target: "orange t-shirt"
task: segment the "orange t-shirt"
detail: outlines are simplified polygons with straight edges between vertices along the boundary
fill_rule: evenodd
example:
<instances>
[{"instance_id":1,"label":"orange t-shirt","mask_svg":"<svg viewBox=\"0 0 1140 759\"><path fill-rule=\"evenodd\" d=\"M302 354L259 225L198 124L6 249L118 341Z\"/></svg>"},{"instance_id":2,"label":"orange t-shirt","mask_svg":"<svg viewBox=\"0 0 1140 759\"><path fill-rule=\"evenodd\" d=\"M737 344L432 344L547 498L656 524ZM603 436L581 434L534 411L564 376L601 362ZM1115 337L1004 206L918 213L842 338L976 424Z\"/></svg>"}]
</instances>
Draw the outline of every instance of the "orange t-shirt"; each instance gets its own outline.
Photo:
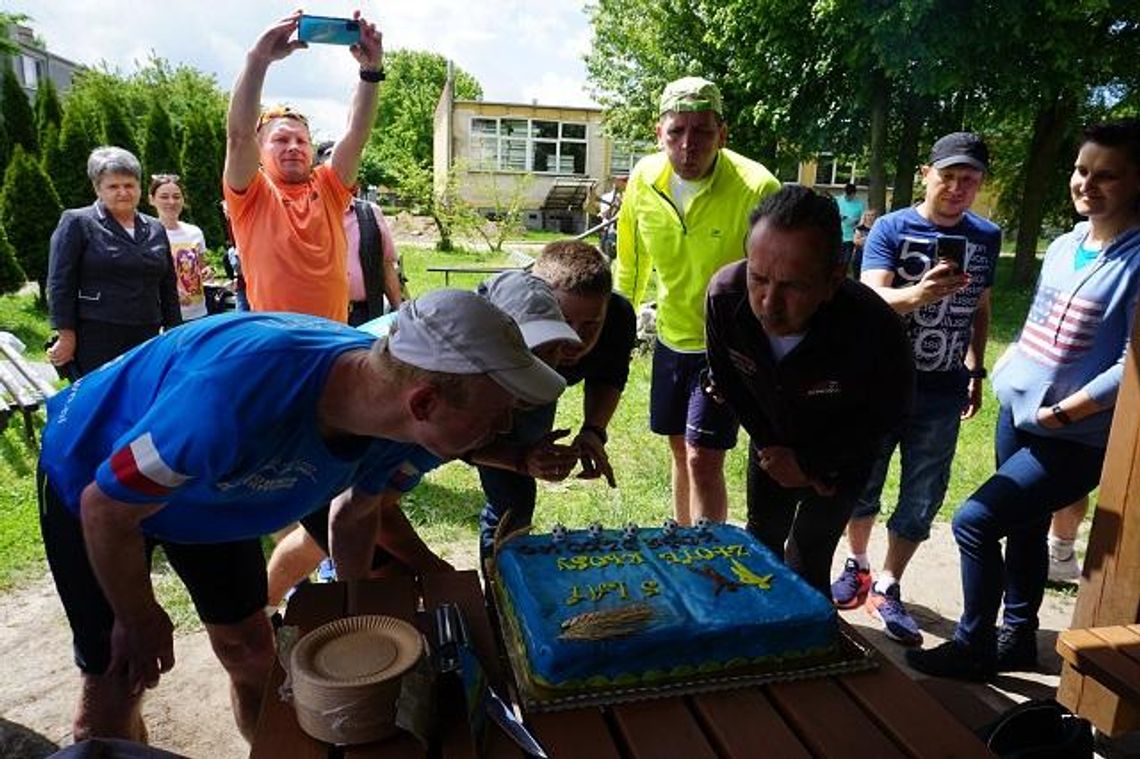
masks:
<instances>
[{"instance_id":1,"label":"orange t-shirt","mask_svg":"<svg viewBox=\"0 0 1140 759\"><path fill-rule=\"evenodd\" d=\"M307 182L294 184L276 183L260 169L249 187L239 193L225 185L224 190L251 308L256 311L283 311L308 314L346 322L348 313L347 248L342 219L352 194L330 167L322 165L315 168Z\"/></svg>"}]
</instances>

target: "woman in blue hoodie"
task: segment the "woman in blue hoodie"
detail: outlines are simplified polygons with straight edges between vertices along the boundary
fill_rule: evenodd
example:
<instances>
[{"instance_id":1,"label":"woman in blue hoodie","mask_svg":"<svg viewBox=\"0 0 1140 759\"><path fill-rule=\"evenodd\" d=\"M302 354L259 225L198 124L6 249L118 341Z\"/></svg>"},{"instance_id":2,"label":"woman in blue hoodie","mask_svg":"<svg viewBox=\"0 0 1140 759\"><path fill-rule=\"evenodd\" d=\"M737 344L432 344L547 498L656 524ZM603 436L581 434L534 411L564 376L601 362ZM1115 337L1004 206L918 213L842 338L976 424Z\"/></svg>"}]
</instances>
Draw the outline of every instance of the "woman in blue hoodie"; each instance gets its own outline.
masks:
<instances>
[{"instance_id":1,"label":"woman in blue hoodie","mask_svg":"<svg viewBox=\"0 0 1140 759\"><path fill-rule=\"evenodd\" d=\"M1140 286L1140 119L1099 124L1085 130L1069 183L1075 213L1088 218L1051 243L1044 260L1033 303L1019 337L994 367L994 391L1001 404L995 437L997 472L959 507L952 524L960 552L964 608L953 639L933 649L909 651L908 662L916 669L935 676L985 680L1002 671L1033 669L1037 662L1036 633L1048 566L1046 536L1052 512L1086 495L1098 484ZM1004 601L1003 625L995 631L999 608ZM999 540L1007 539L1004 554Z\"/></svg>"}]
</instances>

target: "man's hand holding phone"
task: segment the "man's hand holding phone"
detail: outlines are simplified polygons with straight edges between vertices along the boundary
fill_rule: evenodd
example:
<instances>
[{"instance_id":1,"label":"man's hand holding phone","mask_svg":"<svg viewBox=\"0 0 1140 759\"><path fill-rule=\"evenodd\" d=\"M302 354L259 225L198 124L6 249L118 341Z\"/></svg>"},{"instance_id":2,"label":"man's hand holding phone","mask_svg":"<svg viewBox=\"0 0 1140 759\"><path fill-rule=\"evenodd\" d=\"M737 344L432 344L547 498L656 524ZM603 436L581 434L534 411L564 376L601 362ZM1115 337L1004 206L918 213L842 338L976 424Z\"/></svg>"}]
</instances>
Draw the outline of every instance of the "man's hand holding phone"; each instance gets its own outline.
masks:
<instances>
[{"instance_id":1,"label":"man's hand holding phone","mask_svg":"<svg viewBox=\"0 0 1140 759\"><path fill-rule=\"evenodd\" d=\"M961 273L965 272L965 261L967 240L964 236L956 235L939 235L935 240L935 257L951 264Z\"/></svg>"}]
</instances>

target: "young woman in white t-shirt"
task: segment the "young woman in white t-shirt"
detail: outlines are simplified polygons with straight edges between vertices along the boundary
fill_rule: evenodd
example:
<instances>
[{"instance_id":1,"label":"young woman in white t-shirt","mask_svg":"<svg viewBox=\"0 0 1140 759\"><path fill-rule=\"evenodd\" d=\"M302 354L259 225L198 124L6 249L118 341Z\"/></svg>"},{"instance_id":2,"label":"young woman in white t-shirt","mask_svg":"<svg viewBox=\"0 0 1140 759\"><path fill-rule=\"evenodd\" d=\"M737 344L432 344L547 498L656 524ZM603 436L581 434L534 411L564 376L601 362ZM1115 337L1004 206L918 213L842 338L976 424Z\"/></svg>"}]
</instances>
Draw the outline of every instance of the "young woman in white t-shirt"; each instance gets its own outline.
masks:
<instances>
[{"instance_id":1,"label":"young woman in white t-shirt","mask_svg":"<svg viewBox=\"0 0 1140 759\"><path fill-rule=\"evenodd\" d=\"M199 227L179 220L185 201L179 176L172 174L152 174L149 193L149 202L156 210L168 237L177 280L179 300L183 322L207 316L204 282L211 276L205 259L206 249L203 233Z\"/></svg>"}]
</instances>

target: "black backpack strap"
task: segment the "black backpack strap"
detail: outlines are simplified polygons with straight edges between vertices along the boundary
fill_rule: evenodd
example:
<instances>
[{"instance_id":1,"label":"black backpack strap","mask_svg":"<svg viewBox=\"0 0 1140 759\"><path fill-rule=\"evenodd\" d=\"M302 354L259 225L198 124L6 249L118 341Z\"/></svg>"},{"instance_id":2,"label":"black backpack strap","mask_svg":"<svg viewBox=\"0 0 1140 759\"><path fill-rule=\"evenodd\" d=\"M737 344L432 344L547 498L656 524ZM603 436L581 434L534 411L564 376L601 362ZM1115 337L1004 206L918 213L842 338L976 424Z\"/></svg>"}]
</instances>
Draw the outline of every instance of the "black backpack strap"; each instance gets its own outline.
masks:
<instances>
[{"instance_id":1,"label":"black backpack strap","mask_svg":"<svg viewBox=\"0 0 1140 759\"><path fill-rule=\"evenodd\" d=\"M359 236L359 247L358 251L364 283L369 319L377 318L384 314L383 265L382 241L377 219L370 203L365 200L353 198L353 207L358 220Z\"/></svg>"}]
</instances>

